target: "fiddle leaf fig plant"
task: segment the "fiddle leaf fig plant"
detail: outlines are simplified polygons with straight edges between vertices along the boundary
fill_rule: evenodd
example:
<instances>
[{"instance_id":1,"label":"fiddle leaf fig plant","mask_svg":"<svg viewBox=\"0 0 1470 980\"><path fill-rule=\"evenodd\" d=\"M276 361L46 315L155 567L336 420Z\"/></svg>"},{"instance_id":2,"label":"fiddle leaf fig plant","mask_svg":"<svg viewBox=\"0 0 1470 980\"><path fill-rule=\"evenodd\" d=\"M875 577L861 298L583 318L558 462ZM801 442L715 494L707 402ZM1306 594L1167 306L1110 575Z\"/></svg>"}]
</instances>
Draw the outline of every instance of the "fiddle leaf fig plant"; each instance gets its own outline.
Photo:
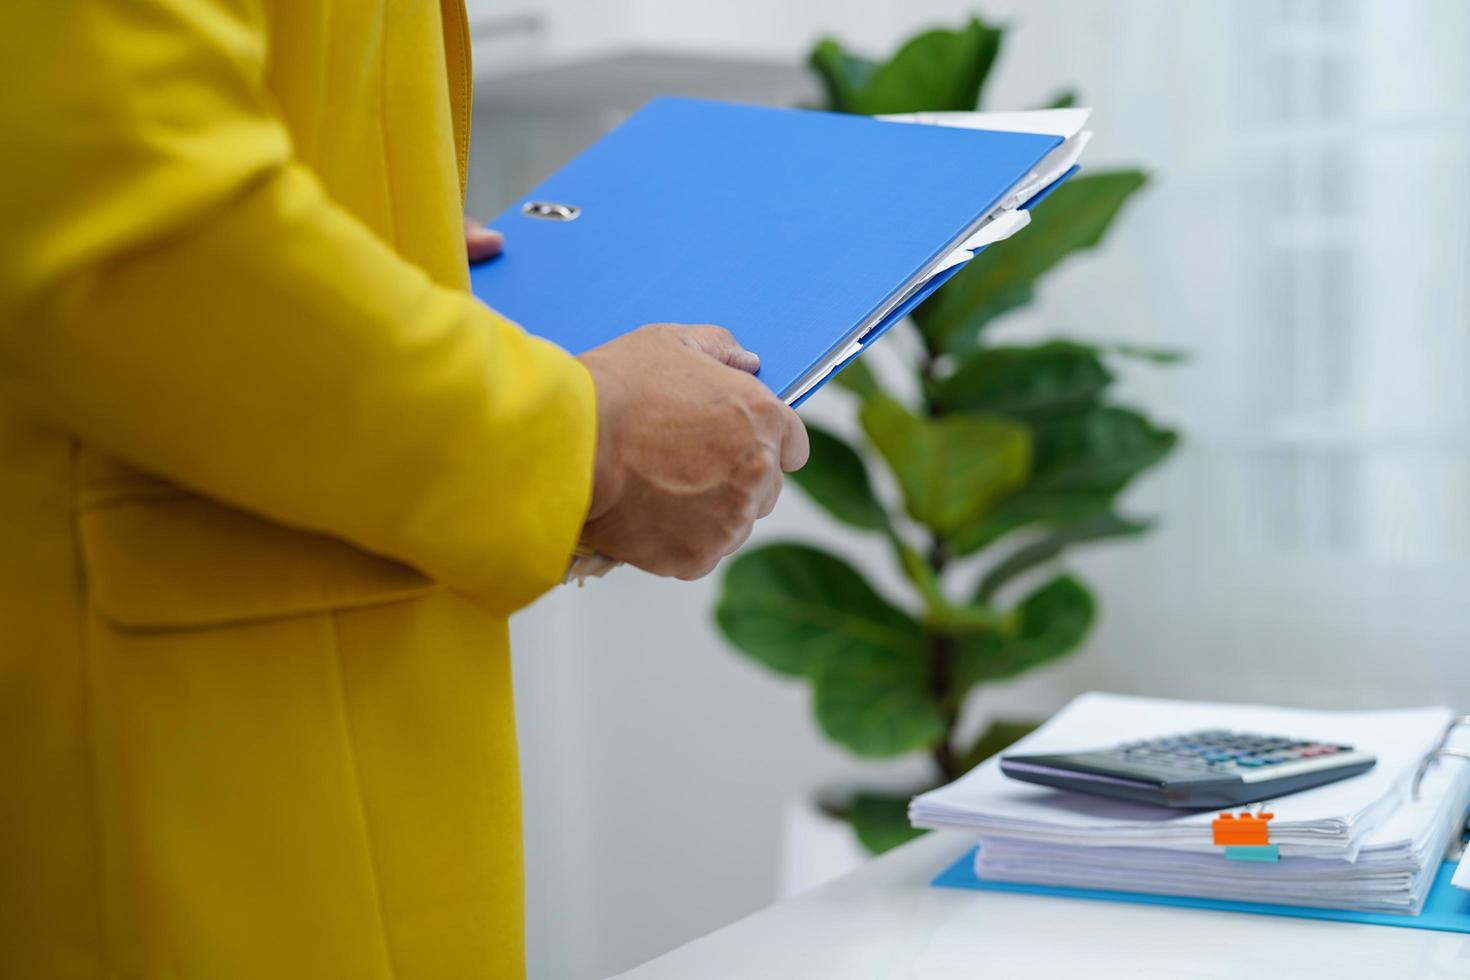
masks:
<instances>
[{"instance_id":1,"label":"fiddle leaf fig plant","mask_svg":"<svg viewBox=\"0 0 1470 980\"><path fill-rule=\"evenodd\" d=\"M1120 357L1167 363L1177 354L1055 339L1030 345L989 343L989 325L1033 301L1041 278L1099 241L1146 180L1138 170L1076 175L1055 190L1023 232L981 253L916 310L911 320L923 351L912 366L919 397L909 403L886 391L863 363L854 361L835 382L849 393L863 439L856 445L810 424L811 457L794 481L827 513L856 532L884 538L910 592L900 604L884 596L843 558L803 543L776 543L745 552L728 565L715 619L733 646L770 669L810 683L816 720L824 734L860 756L886 757L921 751L931 760L931 786L952 780L1035 727L1026 721L997 721L971 739L958 731L963 704L977 687L1055 662L1080 647L1096 617L1096 600L1084 583L1057 565L1073 546L1142 535L1150 522L1120 513L1117 499L1133 480L1172 452L1178 436L1111 396ZM957 30L933 30L909 40L887 62L871 62L826 39L810 55L831 110L869 114L974 109L1001 48L1003 29L976 19ZM906 819L907 795L858 792L842 808L865 845L879 852L915 836ZM873 470L885 470L894 501L874 491ZM960 593L954 581L967 565L974 587ZM1068 93L1050 104L1072 104Z\"/></svg>"}]
</instances>

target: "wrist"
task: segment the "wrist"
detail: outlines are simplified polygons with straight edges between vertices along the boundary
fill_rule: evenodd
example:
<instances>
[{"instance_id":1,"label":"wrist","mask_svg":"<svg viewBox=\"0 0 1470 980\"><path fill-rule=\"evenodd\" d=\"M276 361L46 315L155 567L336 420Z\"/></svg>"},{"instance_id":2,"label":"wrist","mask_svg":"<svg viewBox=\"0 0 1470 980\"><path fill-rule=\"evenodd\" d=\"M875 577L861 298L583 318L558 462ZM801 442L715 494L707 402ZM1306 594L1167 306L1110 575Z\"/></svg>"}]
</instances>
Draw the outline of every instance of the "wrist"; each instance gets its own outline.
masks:
<instances>
[{"instance_id":1,"label":"wrist","mask_svg":"<svg viewBox=\"0 0 1470 980\"><path fill-rule=\"evenodd\" d=\"M616 439L617 423L623 401L621 387L615 373L603 371L595 349L577 358L588 371L594 386L596 412L595 425L595 444L591 495L585 523L589 523L601 517L611 509L619 495L624 481L617 465Z\"/></svg>"}]
</instances>

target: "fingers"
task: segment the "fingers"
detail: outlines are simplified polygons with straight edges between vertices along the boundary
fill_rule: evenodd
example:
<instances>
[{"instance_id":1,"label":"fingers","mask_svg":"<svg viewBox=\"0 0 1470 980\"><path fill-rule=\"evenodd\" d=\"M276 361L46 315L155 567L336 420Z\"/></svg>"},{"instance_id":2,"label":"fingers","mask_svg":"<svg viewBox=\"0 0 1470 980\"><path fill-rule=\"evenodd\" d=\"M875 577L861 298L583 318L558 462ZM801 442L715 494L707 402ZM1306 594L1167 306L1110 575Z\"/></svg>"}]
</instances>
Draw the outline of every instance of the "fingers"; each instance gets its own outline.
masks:
<instances>
[{"instance_id":1,"label":"fingers","mask_svg":"<svg viewBox=\"0 0 1470 980\"><path fill-rule=\"evenodd\" d=\"M742 530L733 537L727 546L723 557L734 554L737 551L746 543L753 533L754 527L754 522L745 525Z\"/></svg>"},{"instance_id":2,"label":"fingers","mask_svg":"<svg viewBox=\"0 0 1470 980\"><path fill-rule=\"evenodd\" d=\"M465 218L464 223L465 237L468 257L471 262L483 261L500 254L504 246L504 236L500 232L487 228L470 218Z\"/></svg>"},{"instance_id":3,"label":"fingers","mask_svg":"<svg viewBox=\"0 0 1470 980\"><path fill-rule=\"evenodd\" d=\"M717 561L692 570L677 572L673 577L686 582L693 582L705 577L717 567L718 563Z\"/></svg>"},{"instance_id":4,"label":"fingers","mask_svg":"<svg viewBox=\"0 0 1470 980\"><path fill-rule=\"evenodd\" d=\"M760 363L758 355L744 349L728 329L713 325L676 326L683 342L727 365L753 374L759 369ZM793 409L782 405L782 414L779 461L781 470L790 472L801 469L807 462L809 455L809 439L804 426Z\"/></svg>"},{"instance_id":5,"label":"fingers","mask_svg":"<svg viewBox=\"0 0 1470 980\"><path fill-rule=\"evenodd\" d=\"M780 446L780 468L787 473L801 469L807 462L810 450L809 437L803 423L795 411L788 406L782 406L783 425Z\"/></svg>"},{"instance_id":6,"label":"fingers","mask_svg":"<svg viewBox=\"0 0 1470 980\"><path fill-rule=\"evenodd\" d=\"M748 465L747 474L759 474L746 483L739 495L739 502L729 509L740 514L722 537L707 539L690 554L681 559L677 565L664 573L689 582L701 578L712 572L724 558L735 553L750 539L757 521L769 515L774 509L784 482L781 472L775 464L776 449L768 446L759 449Z\"/></svg>"},{"instance_id":7,"label":"fingers","mask_svg":"<svg viewBox=\"0 0 1470 980\"><path fill-rule=\"evenodd\" d=\"M693 325L680 327L680 337L685 343L731 367L754 374L759 368L760 362L758 355L744 349L728 329L711 325Z\"/></svg>"},{"instance_id":8,"label":"fingers","mask_svg":"<svg viewBox=\"0 0 1470 980\"><path fill-rule=\"evenodd\" d=\"M759 358L753 353L745 350L727 329L711 325L699 325L683 328L682 336L685 342L730 366L754 373L759 367ZM780 447L778 458L781 470L790 472L801 469L807 462L809 455L809 439L803 423L792 408L776 401L780 414Z\"/></svg>"},{"instance_id":9,"label":"fingers","mask_svg":"<svg viewBox=\"0 0 1470 980\"><path fill-rule=\"evenodd\" d=\"M756 520L762 519L772 513L783 488L784 480L779 470L773 474L773 478L769 481L766 490L756 498ZM744 538L749 536L748 530ZM740 543L743 543L743 536Z\"/></svg>"},{"instance_id":10,"label":"fingers","mask_svg":"<svg viewBox=\"0 0 1470 980\"><path fill-rule=\"evenodd\" d=\"M773 512L782 489L783 473L804 465L809 451L808 435L797 415L754 376L760 361L727 330L716 326L652 323L581 356L598 390L599 442L592 503L583 532L584 543L653 573L689 580L703 577L750 538L755 522ZM621 480L603 479L602 472L622 473Z\"/></svg>"}]
</instances>

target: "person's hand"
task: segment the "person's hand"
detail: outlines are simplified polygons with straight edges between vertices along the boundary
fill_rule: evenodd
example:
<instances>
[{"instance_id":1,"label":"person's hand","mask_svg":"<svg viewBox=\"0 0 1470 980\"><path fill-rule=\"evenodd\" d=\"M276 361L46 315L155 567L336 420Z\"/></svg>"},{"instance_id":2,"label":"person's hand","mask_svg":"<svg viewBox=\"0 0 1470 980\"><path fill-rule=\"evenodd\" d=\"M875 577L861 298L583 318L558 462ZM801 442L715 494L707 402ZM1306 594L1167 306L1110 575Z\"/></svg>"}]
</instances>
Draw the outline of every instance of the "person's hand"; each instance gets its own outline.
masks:
<instances>
[{"instance_id":1,"label":"person's hand","mask_svg":"<svg viewBox=\"0 0 1470 980\"><path fill-rule=\"evenodd\" d=\"M468 258L471 263L483 261L500 254L504 245L503 233L485 227L474 219L464 218L464 227Z\"/></svg>"},{"instance_id":2,"label":"person's hand","mask_svg":"<svg viewBox=\"0 0 1470 980\"><path fill-rule=\"evenodd\" d=\"M582 537L582 544L653 573L693 580L703 576L748 539L755 521L772 511L782 485L782 472L800 469L808 455L808 436L798 416L751 375L760 366L757 356L743 349L728 331L720 327L651 324L579 356L595 381L598 413L597 455L592 500Z\"/></svg>"}]
</instances>

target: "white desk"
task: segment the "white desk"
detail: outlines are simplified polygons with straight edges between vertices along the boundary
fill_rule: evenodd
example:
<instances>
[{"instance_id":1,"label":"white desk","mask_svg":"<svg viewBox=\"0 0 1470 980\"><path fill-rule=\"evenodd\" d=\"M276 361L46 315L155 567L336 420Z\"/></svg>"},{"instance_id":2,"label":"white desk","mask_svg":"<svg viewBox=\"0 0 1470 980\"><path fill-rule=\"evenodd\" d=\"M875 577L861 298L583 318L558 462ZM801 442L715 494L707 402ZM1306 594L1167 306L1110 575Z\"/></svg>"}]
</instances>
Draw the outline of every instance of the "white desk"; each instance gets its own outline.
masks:
<instances>
[{"instance_id":1,"label":"white desk","mask_svg":"<svg viewBox=\"0 0 1470 980\"><path fill-rule=\"evenodd\" d=\"M1388 927L997 893L933 888L926 883L969 847L964 836L932 834L889 853L860 871L748 917L625 974L631 980L717 980L721 978L882 980L942 980L965 978L1213 978L1241 980L1317 977L1345 980L1391 980L1470 977L1470 936Z\"/></svg>"}]
</instances>

